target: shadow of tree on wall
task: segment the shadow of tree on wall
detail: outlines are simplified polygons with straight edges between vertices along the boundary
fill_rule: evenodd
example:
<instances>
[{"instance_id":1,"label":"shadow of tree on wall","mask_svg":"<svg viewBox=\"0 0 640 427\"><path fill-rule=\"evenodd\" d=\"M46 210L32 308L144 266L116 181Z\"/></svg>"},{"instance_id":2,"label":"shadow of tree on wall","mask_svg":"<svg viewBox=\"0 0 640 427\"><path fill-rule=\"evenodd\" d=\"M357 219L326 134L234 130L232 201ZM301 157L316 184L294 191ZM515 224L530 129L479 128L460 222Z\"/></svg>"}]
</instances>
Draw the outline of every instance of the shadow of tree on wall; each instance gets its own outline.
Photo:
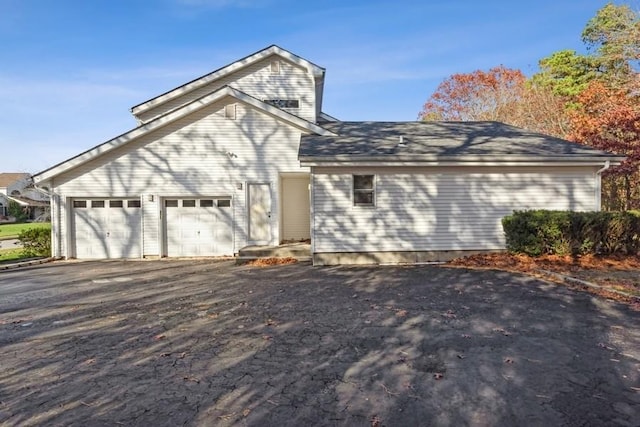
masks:
<instances>
[{"instance_id":1,"label":"shadow of tree on wall","mask_svg":"<svg viewBox=\"0 0 640 427\"><path fill-rule=\"evenodd\" d=\"M534 209L585 210L593 207L595 174L591 175L587 168L576 169L524 166L423 167L415 166L393 167L382 159L376 166L314 168L314 223L316 252L411 251L439 251L505 249L501 219L515 210ZM369 134L365 125L362 131L351 130L349 134L356 142L347 144L343 152L352 154L354 160L371 155L367 150L375 149L377 154L388 154L390 159L398 152L397 123L380 123L375 126L376 135ZM504 132L493 138L484 126L479 132L471 131L442 147L434 147L434 152L443 158L487 144L494 146L505 138L518 135ZM352 174L375 174L377 182L375 207L353 206L352 185ZM433 138L442 143L438 128L446 135L450 131L445 124L430 123L429 128L437 131ZM361 259L369 257L373 263L386 261L384 257L371 252L363 255ZM369 143L371 138L377 138L377 131L384 142ZM406 146L411 147L411 135L406 135ZM507 144L502 150L507 154L510 149ZM401 148L401 152L411 152L411 148ZM496 155L495 162L506 160ZM565 147L560 146L558 150L564 154ZM425 147L418 147L415 151L419 152Z\"/></svg>"},{"instance_id":2,"label":"shadow of tree on wall","mask_svg":"<svg viewBox=\"0 0 640 427\"><path fill-rule=\"evenodd\" d=\"M228 97L131 142L67 174L56 185L70 185L73 189L67 190L65 196L124 197L139 197L143 194L177 197L220 196L235 196L232 208L238 221L235 228L236 249L246 245L246 208L244 190L236 188L238 183L253 182L270 182L273 201L272 206L272 218L278 218L279 213L278 174L282 172L301 171L296 157L300 131L282 123L270 116L261 113L244 103L237 120L227 120L220 114L225 104L239 101ZM158 221L148 221L143 225L155 235L159 235ZM96 227L96 236L101 231Z\"/></svg>"},{"instance_id":3,"label":"shadow of tree on wall","mask_svg":"<svg viewBox=\"0 0 640 427\"><path fill-rule=\"evenodd\" d=\"M528 278L495 272L473 272L432 267L340 267L319 269L298 265L253 269L224 262L168 261L143 263L84 263L82 271L70 263L30 269L28 279L17 273L3 273L3 296L0 306L0 360L4 361L0 378L0 423L11 425L135 424L165 425L371 425L376 418L384 425L424 425L605 424L616 418L631 421L638 413L636 394L628 385L637 384L638 338L631 333L640 327L638 316L623 307Z\"/></svg>"}]
</instances>

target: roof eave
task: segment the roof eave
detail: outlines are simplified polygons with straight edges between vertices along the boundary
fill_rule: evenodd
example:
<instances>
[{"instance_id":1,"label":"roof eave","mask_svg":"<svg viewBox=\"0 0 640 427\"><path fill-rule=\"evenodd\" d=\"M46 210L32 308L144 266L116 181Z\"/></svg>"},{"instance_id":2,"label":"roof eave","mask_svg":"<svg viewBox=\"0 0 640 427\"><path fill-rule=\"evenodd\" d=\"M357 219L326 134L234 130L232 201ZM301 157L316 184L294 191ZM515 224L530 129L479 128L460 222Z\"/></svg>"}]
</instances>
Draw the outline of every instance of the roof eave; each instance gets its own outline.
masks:
<instances>
[{"instance_id":1,"label":"roof eave","mask_svg":"<svg viewBox=\"0 0 640 427\"><path fill-rule=\"evenodd\" d=\"M34 182L40 184L48 181L57 176L92 160L153 131L174 122L223 98L229 96L254 107L277 119L287 122L291 125L315 134L326 136L336 136L333 133L317 125L262 101L236 89L226 86L217 91L204 96L121 135L92 148L74 157L36 174L33 177Z\"/></svg>"},{"instance_id":2,"label":"roof eave","mask_svg":"<svg viewBox=\"0 0 640 427\"><path fill-rule=\"evenodd\" d=\"M333 156L304 156L298 156L301 166L327 167L390 166L546 166L552 164L556 166L601 166L608 161L612 167L618 165L626 158L618 156L552 157L554 158L529 156L505 157L499 160L493 158L478 156L445 156L439 157L435 156L418 158L409 156L403 157L384 158L379 156L375 157Z\"/></svg>"},{"instance_id":3,"label":"roof eave","mask_svg":"<svg viewBox=\"0 0 640 427\"><path fill-rule=\"evenodd\" d=\"M246 67L274 54L278 55L306 69L313 77L324 79L325 69L276 45L272 45L220 68L210 73L204 75L155 97L134 106L130 110L132 114L137 115L177 97L181 96Z\"/></svg>"}]
</instances>

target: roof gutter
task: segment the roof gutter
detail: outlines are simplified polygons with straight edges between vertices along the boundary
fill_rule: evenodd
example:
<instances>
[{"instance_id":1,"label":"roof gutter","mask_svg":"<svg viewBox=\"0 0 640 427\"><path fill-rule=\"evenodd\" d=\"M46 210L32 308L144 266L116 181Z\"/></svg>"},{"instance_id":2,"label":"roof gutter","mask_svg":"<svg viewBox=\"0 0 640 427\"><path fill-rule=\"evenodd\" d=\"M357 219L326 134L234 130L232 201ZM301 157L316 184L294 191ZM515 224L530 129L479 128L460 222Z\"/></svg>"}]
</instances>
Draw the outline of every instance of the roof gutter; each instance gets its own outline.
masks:
<instances>
[{"instance_id":1,"label":"roof gutter","mask_svg":"<svg viewBox=\"0 0 640 427\"><path fill-rule=\"evenodd\" d=\"M438 166L541 166L598 166L602 165L602 159L586 158L570 159L553 159L553 160L541 158L519 159L506 159L501 161L476 159L477 160L465 159L438 159L417 161L415 160L389 160L385 161L381 159L373 160L339 161L341 160L322 160L315 158L306 158L299 158L301 166L312 167L399 167L408 166L415 167ZM621 162L617 159L610 159L605 161L611 165L615 165Z\"/></svg>"}]
</instances>

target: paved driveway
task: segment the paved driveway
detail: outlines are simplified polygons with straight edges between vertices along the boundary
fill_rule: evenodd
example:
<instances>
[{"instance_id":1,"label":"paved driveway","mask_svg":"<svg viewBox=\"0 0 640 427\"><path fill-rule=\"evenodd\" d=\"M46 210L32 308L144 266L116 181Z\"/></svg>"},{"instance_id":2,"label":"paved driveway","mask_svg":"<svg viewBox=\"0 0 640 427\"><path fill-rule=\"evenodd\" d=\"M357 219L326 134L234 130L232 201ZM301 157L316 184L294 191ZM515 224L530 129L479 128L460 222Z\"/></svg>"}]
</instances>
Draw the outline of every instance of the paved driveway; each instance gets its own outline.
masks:
<instances>
[{"instance_id":1,"label":"paved driveway","mask_svg":"<svg viewBox=\"0 0 640 427\"><path fill-rule=\"evenodd\" d=\"M356 267L314 268L303 264L254 269L221 261L161 261L56 263L0 273L0 425L115 425L390 426L638 425L640 414L640 315L623 306L522 276L498 272L481 272L435 267Z\"/></svg>"}]
</instances>

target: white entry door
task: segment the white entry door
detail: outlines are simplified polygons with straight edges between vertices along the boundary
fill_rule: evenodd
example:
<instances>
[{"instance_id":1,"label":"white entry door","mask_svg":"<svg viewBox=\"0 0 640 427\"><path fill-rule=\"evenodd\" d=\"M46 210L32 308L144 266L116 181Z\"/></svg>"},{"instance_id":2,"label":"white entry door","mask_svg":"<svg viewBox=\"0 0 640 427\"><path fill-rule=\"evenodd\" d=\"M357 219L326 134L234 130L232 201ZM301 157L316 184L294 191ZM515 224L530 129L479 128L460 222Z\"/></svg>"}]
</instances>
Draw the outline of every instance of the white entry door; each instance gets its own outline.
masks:
<instances>
[{"instance_id":1,"label":"white entry door","mask_svg":"<svg viewBox=\"0 0 640 427\"><path fill-rule=\"evenodd\" d=\"M271 193L269 184L255 183L250 183L248 186L249 226L249 244L266 245L271 243Z\"/></svg>"},{"instance_id":2,"label":"white entry door","mask_svg":"<svg viewBox=\"0 0 640 427\"><path fill-rule=\"evenodd\" d=\"M172 257L213 256L233 255L233 228L231 198L194 198L174 199L164 199L165 215L165 223L166 255Z\"/></svg>"},{"instance_id":3,"label":"white entry door","mask_svg":"<svg viewBox=\"0 0 640 427\"><path fill-rule=\"evenodd\" d=\"M139 199L74 199L73 204L73 217L75 252L75 257L80 259L133 258L141 258L141 212Z\"/></svg>"}]
</instances>

